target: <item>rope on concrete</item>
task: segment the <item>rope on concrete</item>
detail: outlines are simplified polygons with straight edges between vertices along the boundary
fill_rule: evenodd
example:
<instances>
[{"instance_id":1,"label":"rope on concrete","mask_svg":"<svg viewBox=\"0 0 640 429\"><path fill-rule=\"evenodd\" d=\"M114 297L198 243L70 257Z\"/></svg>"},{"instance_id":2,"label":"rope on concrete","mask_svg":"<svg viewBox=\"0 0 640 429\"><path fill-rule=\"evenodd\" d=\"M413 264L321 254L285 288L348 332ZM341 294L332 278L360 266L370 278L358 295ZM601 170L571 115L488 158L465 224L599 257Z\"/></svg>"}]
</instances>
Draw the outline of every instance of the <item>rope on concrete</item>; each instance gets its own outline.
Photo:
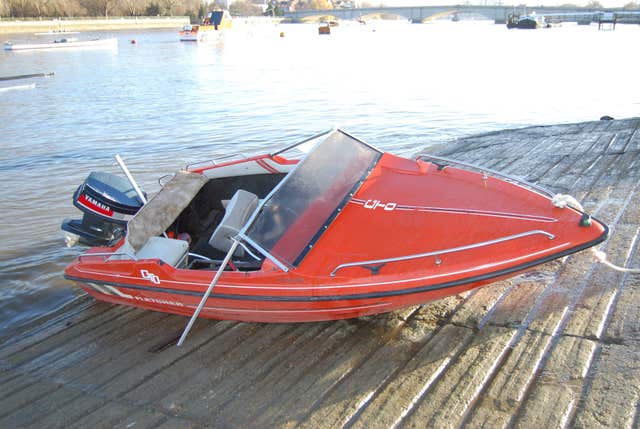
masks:
<instances>
[{"instance_id":1,"label":"rope on concrete","mask_svg":"<svg viewBox=\"0 0 640 429\"><path fill-rule=\"evenodd\" d=\"M592 248L593 253L598 262L599 262L614 270L621 272L630 273L640 273L640 268L628 268L619 266L614 264L607 260L607 256L605 252Z\"/></svg>"},{"instance_id":2,"label":"rope on concrete","mask_svg":"<svg viewBox=\"0 0 640 429\"><path fill-rule=\"evenodd\" d=\"M573 196L565 194L556 194L552 200L552 204L557 207L562 208L570 207L580 211L584 212L582 205ZM640 273L640 268L629 268L616 265L608 261L606 253L600 250L592 248L593 253L597 261L614 270L627 273Z\"/></svg>"}]
</instances>

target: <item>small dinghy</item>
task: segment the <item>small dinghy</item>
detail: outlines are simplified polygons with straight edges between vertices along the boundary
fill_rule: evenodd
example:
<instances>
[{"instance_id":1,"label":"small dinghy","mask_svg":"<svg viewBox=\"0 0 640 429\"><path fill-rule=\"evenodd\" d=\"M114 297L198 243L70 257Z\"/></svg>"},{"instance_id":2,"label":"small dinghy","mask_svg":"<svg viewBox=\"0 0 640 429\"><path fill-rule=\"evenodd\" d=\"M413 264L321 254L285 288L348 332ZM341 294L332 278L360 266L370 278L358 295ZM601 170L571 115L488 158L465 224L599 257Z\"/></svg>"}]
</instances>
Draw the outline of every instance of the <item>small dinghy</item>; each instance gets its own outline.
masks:
<instances>
[{"instance_id":1,"label":"small dinghy","mask_svg":"<svg viewBox=\"0 0 640 429\"><path fill-rule=\"evenodd\" d=\"M60 38L50 43L20 44L15 44L11 42L5 42L4 46L4 50L19 51L27 50L60 49L78 48L111 49L118 47L117 38L86 40L82 41L75 38Z\"/></svg>"},{"instance_id":2,"label":"small dinghy","mask_svg":"<svg viewBox=\"0 0 640 429\"><path fill-rule=\"evenodd\" d=\"M349 318L382 313L467 291L598 244L607 238L608 227L580 210L552 200L554 195L535 185L485 169L429 156L407 159L380 150L338 129L300 143L314 146L299 160L289 154L299 145L293 145L275 153L192 166L175 174L150 201L132 184L111 175L94 173L77 189L73 202L86 213L82 221L67 221L63 227L94 246L67 266L64 275L99 300L183 315L256 322L305 322Z\"/></svg>"}]
</instances>

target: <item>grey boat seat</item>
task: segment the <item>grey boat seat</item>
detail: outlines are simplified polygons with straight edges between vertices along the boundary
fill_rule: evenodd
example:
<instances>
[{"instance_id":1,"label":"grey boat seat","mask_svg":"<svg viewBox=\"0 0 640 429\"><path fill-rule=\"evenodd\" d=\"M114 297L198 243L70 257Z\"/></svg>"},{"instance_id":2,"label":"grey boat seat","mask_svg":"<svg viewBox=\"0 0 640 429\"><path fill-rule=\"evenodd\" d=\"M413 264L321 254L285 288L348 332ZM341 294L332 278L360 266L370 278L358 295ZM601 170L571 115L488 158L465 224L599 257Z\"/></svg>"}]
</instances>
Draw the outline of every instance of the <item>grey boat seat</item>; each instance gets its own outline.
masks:
<instances>
[{"instance_id":1,"label":"grey boat seat","mask_svg":"<svg viewBox=\"0 0 640 429\"><path fill-rule=\"evenodd\" d=\"M132 247L127 241L118 249L118 253L108 258L111 260L122 260L133 259L131 256L138 260L143 259L160 259L165 263L175 267L180 266L187 256L189 248L189 244L187 241L167 238L163 237L150 237L138 252L134 252Z\"/></svg>"},{"instance_id":2,"label":"grey boat seat","mask_svg":"<svg viewBox=\"0 0 640 429\"><path fill-rule=\"evenodd\" d=\"M226 207L224 216L220 223L214 231L209 240L209 245L216 249L226 253L229 251L233 243L233 239L240 231L258 206L259 199L254 193L239 189L233 196ZM244 250L239 246L235 253L236 256L244 256Z\"/></svg>"}]
</instances>

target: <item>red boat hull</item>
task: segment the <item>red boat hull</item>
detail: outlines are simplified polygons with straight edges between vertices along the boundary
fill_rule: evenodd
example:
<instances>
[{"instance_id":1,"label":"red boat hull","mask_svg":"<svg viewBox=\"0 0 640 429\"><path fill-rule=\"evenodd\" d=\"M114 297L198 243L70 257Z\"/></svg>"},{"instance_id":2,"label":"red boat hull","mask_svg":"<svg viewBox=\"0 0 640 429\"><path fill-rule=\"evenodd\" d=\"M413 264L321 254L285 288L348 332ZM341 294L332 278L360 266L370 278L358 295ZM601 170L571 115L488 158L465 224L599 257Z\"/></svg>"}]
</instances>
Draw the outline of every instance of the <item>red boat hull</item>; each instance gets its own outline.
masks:
<instances>
[{"instance_id":1,"label":"red boat hull","mask_svg":"<svg viewBox=\"0 0 640 429\"><path fill-rule=\"evenodd\" d=\"M549 197L513 183L465 170L383 154L359 190L346 201L340 212L310 246L299 265L285 272L266 259L258 271L224 271L199 317L257 322L306 322L351 318L386 312L467 291L598 244L607 238L607 227L593 218L585 224L583 213L573 208L553 206ZM97 299L152 310L191 316L214 276L214 271L179 269L157 260L128 260L106 261L105 257L90 254L117 251L118 245L111 248L94 248L68 266L64 274ZM294 234L312 213L303 215L286 234ZM269 165L289 162L272 158ZM427 255L402 259L403 255Z\"/></svg>"}]
</instances>

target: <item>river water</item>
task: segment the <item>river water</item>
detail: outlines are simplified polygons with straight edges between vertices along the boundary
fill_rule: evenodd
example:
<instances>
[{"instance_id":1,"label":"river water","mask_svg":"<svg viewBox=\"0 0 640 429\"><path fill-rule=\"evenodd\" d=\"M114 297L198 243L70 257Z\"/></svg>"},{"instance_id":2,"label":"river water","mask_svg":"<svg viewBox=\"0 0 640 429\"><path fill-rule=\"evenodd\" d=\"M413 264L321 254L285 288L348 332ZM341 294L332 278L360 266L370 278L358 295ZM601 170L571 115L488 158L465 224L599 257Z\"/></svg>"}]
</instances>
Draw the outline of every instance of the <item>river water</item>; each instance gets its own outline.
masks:
<instances>
[{"instance_id":1,"label":"river water","mask_svg":"<svg viewBox=\"0 0 640 429\"><path fill-rule=\"evenodd\" d=\"M72 300L79 291L61 277L64 268L80 250L65 248L59 226L63 218L78 214L71 201L73 191L92 170L119 172L113 157L119 152L147 193L159 189L155 179L190 162L237 152L250 153L280 147L336 125L385 150L408 155L424 147L470 134L530 125L595 120L606 114L617 118L637 116L640 105L640 87L637 83L639 26L618 26L615 31L598 31L597 26L566 25L559 28L532 31L514 30L485 21L439 22L421 25L392 22L364 25L346 23L333 29L331 36L318 36L316 25L244 25L240 22L218 42L204 44L178 43L176 30L82 34L77 37L118 37L118 50L93 50L0 52L0 77L54 71L53 77L22 81L0 82L0 202L0 329L13 329ZM33 35L11 35L15 41L39 39ZM17 84L27 88L6 89Z\"/></svg>"}]
</instances>

